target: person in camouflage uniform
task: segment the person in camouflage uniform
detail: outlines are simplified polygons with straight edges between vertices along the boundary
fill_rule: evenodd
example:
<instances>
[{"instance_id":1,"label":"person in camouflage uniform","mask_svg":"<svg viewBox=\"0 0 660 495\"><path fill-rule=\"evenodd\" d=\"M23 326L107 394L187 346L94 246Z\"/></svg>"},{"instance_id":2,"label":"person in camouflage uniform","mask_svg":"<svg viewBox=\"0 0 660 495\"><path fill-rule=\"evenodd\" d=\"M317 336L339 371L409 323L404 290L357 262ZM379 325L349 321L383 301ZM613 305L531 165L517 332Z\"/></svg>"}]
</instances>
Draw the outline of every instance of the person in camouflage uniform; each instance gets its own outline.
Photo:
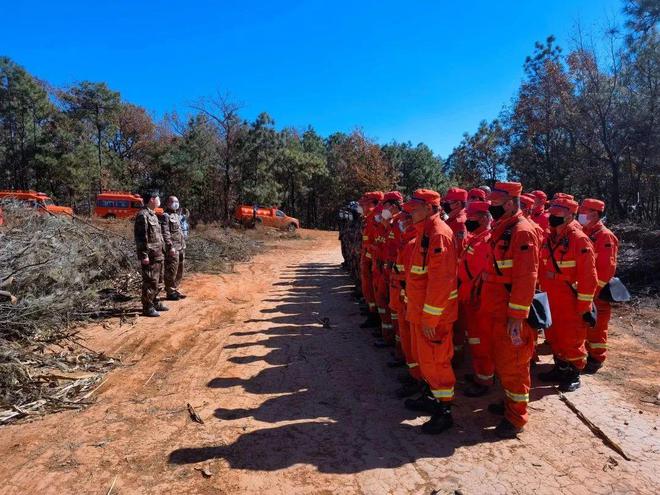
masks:
<instances>
[{"instance_id":1,"label":"person in camouflage uniform","mask_svg":"<svg viewBox=\"0 0 660 495\"><path fill-rule=\"evenodd\" d=\"M167 307L158 300L159 286L164 258L164 243L160 223L155 211L160 205L159 192L151 191L143 195L144 206L136 216L134 227L134 235L138 260L141 264L142 280L142 304L144 316L155 317L160 316L160 311L168 311Z\"/></svg>"},{"instance_id":2,"label":"person in camouflage uniform","mask_svg":"<svg viewBox=\"0 0 660 495\"><path fill-rule=\"evenodd\" d=\"M348 257L349 261L348 268L352 278L356 285L357 292L361 292L360 275L360 257L362 241L362 222L361 217L357 210L357 204L351 203L352 208L350 209L351 217L346 233Z\"/></svg>"},{"instance_id":3,"label":"person in camouflage uniform","mask_svg":"<svg viewBox=\"0 0 660 495\"><path fill-rule=\"evenodd\" d=\"M185 250L186 246L184 233L182 228L181 215L178 213L179 209L179 201L174 195L167 198L166 209L160 220L165 250L164 271L164 282L167 300L177 301L186 297L179 289L184 270Z\"/></svg>"}]
</instances>

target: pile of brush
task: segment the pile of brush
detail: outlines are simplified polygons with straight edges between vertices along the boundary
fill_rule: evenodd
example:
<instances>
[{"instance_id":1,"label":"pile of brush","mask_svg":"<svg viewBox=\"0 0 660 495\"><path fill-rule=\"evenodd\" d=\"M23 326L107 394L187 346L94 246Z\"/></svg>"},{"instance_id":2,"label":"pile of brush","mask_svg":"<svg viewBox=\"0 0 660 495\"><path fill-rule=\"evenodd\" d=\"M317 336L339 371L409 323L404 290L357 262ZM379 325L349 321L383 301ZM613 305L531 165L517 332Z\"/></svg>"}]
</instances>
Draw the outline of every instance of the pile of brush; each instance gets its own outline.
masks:
<instances>
[{"instance_id":1,"label":"pile of brush","mask_svg":"<svg viewBox=\"0 0 660 495\"><path fill-rule=\"evenodd\" d=\"M83 407L85 395L101 380L102 374L114 365L114 360L85 348L75 339L79 322L105 315L120 300L128 298L127 294L134 292L140 280L131 241L115 234L108 234L94 226L68 217L52 216L13 204L3 204L5 224L0 231L0 424L16 418L48 411Z\"/></svg>"}]
</instances>

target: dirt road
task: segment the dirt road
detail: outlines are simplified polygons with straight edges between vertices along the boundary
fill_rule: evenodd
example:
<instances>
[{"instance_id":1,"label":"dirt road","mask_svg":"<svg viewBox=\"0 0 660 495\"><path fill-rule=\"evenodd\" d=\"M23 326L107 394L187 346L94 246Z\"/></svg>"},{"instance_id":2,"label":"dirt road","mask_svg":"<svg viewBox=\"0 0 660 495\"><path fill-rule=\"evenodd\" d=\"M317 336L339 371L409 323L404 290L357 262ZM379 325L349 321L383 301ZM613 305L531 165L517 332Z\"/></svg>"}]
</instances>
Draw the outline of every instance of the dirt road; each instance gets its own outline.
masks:
<instances>
[{"instance_id":1,"label":"dirt road","mask_svg":"<svg viewBox=\"0 0 660 495\"><path fill-rule=\"evenodd\" d=\"M660 451L657 406L643 407L600 378L586 377L584 387L569 398L626 451L633 460L628 462L603 444L558 398L551 387L533 388L530 426L519 440L498 441L492 430L498 421L484 407L499 398L498 391L481 400L458 397L455 409L456 426L450 433L437 437L421 436L417 426L423 421L404 410L400 401L393 398L397 372L385 367L389 351L373 349L370 334L357 328L361 319L345 274L338 268L340 253L334 233L306 233L301 241L283 241L230 276L192 276L184 286L191 297L172 306L172 310L158 320L139 319L133 326L108 325L85 329L88 346L122 358L124 366L111 373L97 393L97 402L85 411L55 414L41 420L0 428L0 494L94 494L119 493L178 494L257 493L270 494L327 493L402 494L461 493L465 494L656 493L660 482ZM186 404L190 402L205 424L191 421ZM317 317L329 317L331 328L324 328Z\"/></svg>"}]
</instances>

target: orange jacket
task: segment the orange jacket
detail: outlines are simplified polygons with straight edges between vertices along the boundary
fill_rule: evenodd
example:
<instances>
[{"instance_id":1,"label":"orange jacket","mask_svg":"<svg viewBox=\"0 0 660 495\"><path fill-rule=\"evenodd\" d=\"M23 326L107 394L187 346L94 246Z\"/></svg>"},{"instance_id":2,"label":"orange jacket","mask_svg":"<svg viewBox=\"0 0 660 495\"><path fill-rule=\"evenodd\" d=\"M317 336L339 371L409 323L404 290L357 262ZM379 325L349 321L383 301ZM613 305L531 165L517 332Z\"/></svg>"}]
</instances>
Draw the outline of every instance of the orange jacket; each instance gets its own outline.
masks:
<instances>
[{"instance_id":1,"label":"orange jacket","mask_svg":"<svg viewBox=\"0 0 660 495\"><path fill-rule=\"evenodd\" d=\"M374 236L369 249L372 256L372 271L377 272L381 274L384 273L386 256L385 247L389 230L390 229L381 222L374 223L373 234Z\"/></svg>"},{"instance_id":2,"label":"orange jacket","mask_svg":"<svg viewBox=\"0 0 660 495\"><path fill-rule=\"evenodd\" d=\"M423 223L423 231L416 238L412 253L409 272L406 277L406 292L408 301L407 312L407 318L411 323L435 329L440 323L452 324L457 318L457 256L454 238L451 230L438 214L434 214Z\"/></svg>"},{"instance_id":3,"label":"orange jacket","mask_svg":"<svg viewBox=\"0 0 660 495\"><path fill-rule=\"evenodd\" d=\"M406 265L410 266L410 261L415 242L415 238L417 234L415 227L409 227L407 230L399 235L399 247L397 250L397 255L390 280L390 308L398 312L403 308L401 295L406 293L402 289L405 284L406 276ZM402 314L400 318L406 317Z\"/></svg>"},{"instance_id":4,"label":"orange jacket","mask_svg":"<svg viewBox=\"0 0 660 495\"><path fill-rule=\"evenodd\" d=\"M468 233L465 224L467 217L465 209L458 210L455 210L450 213L446 222L452 231L456 240L457 246L457 252L461 253L466 244Z\"/></svg>"},{"instance_id":5,"label":"orange jacket","mask_svg":"<svg viewBox=\"0 0 660 495\"><path fill-rule=\"evenodd\" d=\"M459 289L458 287L459 302L469 302L472 297L472 292L477 282L481 277L481 273L488 267L488 253L490 249L488 242L489 242L491 233L488 227L483 232L468 235L466 246L459 259L458 269Z\"/></svg>"},{"instance_id":6,"label":"orange jacket","mask_svg":"<svg viewBox=\"0 0 660 495\"><path fill-rule=\"evenodd\" d=\"M531 215L531 220L535 222L538 225L546 232L549 228L549 212L545 211L546 210L542 207L533 211Z\"/></svg>"},{"instance_id":7,"label":"orange jacket","mask_svg":"<svg viewBox=\"0 0 660 495\"><path fill-rule=\"evenodd\" d=\"M376 224L374 219L374 215L373 211L364 216L363 220L362 237L362 247L361 245L362 253L361 251L362 257L372 259L371 246L376 236L375 227L376 229Z\"/></svg>"},{"instance_id":8,"label":"orange jacket","mask_svg":"<svg viewBox=\"0 0 660 495\"><path fill-rule=\"evenodd\" d=\"M576 221L571 221L559 235L555 232L550 233L541 251L540 284L542 289L550 293L567 295L572 293L577 299L577 309L579 313L589 312L597 286L597 278L595 262L595 256L592 243Z\"/></svg>"},{"instance_id":9,"label":"orange jacket","mask_svg":"<svg viewBox=\"0 0 660 495\"><path fill-rule=\"evenodd\" d=\"M619 242L617 237L606 227L600 221L588 228L584 228L584 232L593 243L596 259L597 283L598 287L597 294L604 287L615 274L617 265L618 248Z\"/></svg>"},{"instance_id":10,"label":"orange jacket","mask_svg":"<svg viewBox=\"0 0 660 495\"><path fill-rule=\"evenodd\" d=\"M527 318L535 291L539 258L538 240L532 223L519 212L513 216L499 221L493 224L489 247L487 265L482 275L483 284L481 288L481 308L490 313L505 313L512 318L523 319Z\"/></svg>"},{"instance_id":11,"label":"orange jacket","mask_svg":"<svg viewBox=\"0 0 660 495\"><path fill-rule=\"evenodd\" d=\"M537 236L539 249L542 247L545 241L548 232L545 230L538 224L532 220L530 220L530 224L531 224Z\"/></svg>"},{"instance_id":12,"label":"orange jacket","mask_svg":"<svg viewBox=\"0 0 660 495\"><path fill-rule=\"evenodd\" d=\"M388 229L384 246L384 259L391 267L396 261L398 252L401 246L402 238L402 234L398 226L398 222L392 221L390 224Z\"/></svg>"}]
</instances>

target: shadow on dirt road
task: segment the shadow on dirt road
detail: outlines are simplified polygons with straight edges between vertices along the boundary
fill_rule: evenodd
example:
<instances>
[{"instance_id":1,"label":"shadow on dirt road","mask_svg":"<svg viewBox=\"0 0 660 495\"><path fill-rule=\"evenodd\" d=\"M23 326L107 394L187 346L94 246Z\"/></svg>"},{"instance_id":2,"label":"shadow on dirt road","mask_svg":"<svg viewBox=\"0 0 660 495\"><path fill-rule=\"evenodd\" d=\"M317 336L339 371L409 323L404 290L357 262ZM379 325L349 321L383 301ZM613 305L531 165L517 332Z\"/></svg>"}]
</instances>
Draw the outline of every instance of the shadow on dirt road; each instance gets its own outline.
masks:
<instances>
[{"instance_id":1,"label":"shadow on dirt road","mask_svg":"<svg viewBox=\"0 0 660 495\"><path fill-rule=\"evenodd\" d=\"M233 337L242 338L240 342L226 345L225 349L247 349L261 346L270 350L264 355L239 355L230 357L228 361L241 365L260 363L265 367L249 378L217 377L209 381L208 387L222 389L237 387L237 394L272 395L253 408L228 409L218 406L214 417L224 422L251 418L250 428L232 444L207 447L185 447L171 452L169 462L175 464L195 463L223 457L233 468L267 471L282 469L301 463L315 466L323 473L355 473L378 468L394 468L424 458L441 458L450 456L461 447L498 441L492 430L500 418L486 412L487 404L501 399L501 392L497 390L480 399L468 399L458 395L454 409L455 427L441 436L429 437L419 433L419 426L425 419L405 410L393 392L399 386L395 376L403 371L388 369L389 351L372 348L370 330L358 329L361 319L349 279L335 264L310 263L290 267L263 301L280 303L270 309L261 310L264 317L247 320L244 325L265 324L265 329L234 332ZM547 387L533 390L534 401L554 391ZM329 317L331 328L324 328L319 319ZM457 373L459 380L470 367L466 364Z\"/></svg>"}]
</instances>

